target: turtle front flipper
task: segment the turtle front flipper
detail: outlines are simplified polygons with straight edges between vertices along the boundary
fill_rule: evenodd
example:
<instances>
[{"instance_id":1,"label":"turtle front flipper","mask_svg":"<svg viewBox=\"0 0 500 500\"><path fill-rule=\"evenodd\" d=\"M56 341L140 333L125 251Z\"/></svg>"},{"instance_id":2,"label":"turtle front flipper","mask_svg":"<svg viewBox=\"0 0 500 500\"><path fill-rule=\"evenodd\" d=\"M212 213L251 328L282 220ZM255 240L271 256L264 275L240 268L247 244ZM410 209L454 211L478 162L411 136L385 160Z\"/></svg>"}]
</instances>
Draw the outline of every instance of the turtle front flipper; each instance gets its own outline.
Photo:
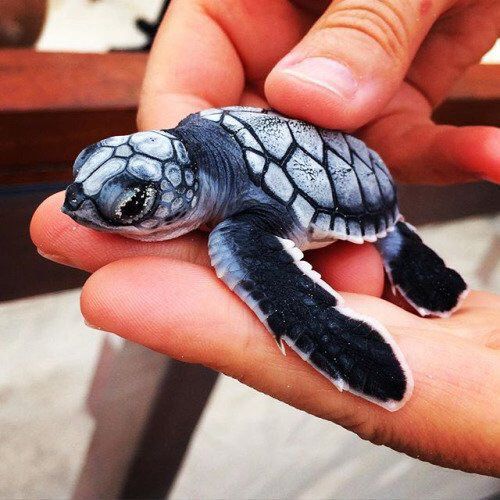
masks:
<instances>
[{"instance_id":1,"label":"turtle front flipper","mask_svg":"<svg viewBox=\"0 0 500 500\"><path fill-rule=\"evenodd\" d=\"M283 340L304 359L325 376L340 390L347 390L392 411L399 409L410 396L413 386L412 377L403 355L386 329L372 319L361 316L343 305L343 299L302 259L303 255L291 240L278 237L270 231L266 220L249 213L223 220L212 232L209 239L209 252L218 276L250 307L275 337L280 346Z\"/></svg>"},{"instance_id":2,"label":"turtle front flipper","mask_svg":"<svg viewBox=\"0 0 500 500\"><path fill-rule=\"evenodd\" d=\"M447 317L459 306L461 301L467 294L467 285L457 272L447 267L444 262L435 252L425 245L412 226L400 220L395 227L385 238L378 240L376 244L383 258L386 271L393 287L398 290L408 303L416 309L420 315L425 316L429 315Z\"/></svg>"}]
</instances>

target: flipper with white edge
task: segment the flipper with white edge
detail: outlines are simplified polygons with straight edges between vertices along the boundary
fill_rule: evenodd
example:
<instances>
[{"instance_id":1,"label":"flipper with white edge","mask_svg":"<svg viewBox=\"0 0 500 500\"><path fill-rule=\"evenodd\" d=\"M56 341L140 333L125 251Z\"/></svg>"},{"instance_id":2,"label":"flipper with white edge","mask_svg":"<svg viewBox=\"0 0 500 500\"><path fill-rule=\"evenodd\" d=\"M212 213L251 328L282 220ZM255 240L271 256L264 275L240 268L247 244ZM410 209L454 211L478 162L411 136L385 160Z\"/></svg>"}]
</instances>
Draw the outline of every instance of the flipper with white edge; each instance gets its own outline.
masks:
<instances>
[{"instance_id":1,"label":"flipper with white edge","mask_svg":"<svg viewBox=\"0 0 500 500\"><path fill-rule=\"evenodd\" d=\"M417 310L420 315L425 316L431 315L442 317L447 317L459 307L461 302L468 292L466 283L456 271L447 267L444 262L435 252L425 245L413 226L401 221L396 224L395 229L384 238L377 241L376 245L381 253L386 271L393 287L398 290L408 303Z\"/></svg>"},{"instance_id":2,"label":"flipper with white edge","mask_svg":"<svg viewBox=\"0 0 500 500\"><path fill-rule=\"evenodd\" d=\"M209 249L213 265L218 275L257 315L276 339L279 345L283 341L332 382L340 390L347 390L392 411L399 409L410 396L413 386L411 373L400 350L385 328L370 318L365 318L344 306L342 298L302 259L302 252L294 246L294 242L268 233L248 215L224 220L212 231L209 241Z\"/></svg>"}]
</instances>

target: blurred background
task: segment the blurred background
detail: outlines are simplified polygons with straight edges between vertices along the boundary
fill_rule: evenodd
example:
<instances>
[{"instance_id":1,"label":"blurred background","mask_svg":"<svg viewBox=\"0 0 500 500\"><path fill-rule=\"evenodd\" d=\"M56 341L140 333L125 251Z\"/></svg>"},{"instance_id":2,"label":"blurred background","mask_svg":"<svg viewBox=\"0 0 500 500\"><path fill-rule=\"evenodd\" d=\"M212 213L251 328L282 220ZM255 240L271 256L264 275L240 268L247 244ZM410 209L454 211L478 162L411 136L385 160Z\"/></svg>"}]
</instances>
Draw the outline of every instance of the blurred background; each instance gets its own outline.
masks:
<instances>
[{"instance_id":1,"label":"blurred background","mask_svg":"<svg viewBox=\"0 0 500 500\"><path fill-rule=\"evenodd\" d=\"M30 217L38 203L70 181L72 160L82 147L103 137L134 131L138 93L151 40L168 2L157 0L1 0L0 7L0 226L2 230L0 279L0 498L259 498L493 498L500 494L499 480L436 467L365 442L341 428L294 409L202 367L184 365L106 333L86 328L79 311L78 296L86 274L44 261L30 244L28 228ZM453 267L458 268L473 287L500 293L500 189L485 182L444 188L400 186L401 205L407 218L418 225L425 240ZM434 116L443 123L500 125L500 44L478 66L471 69Z\"/></svg>"}]
</instances>

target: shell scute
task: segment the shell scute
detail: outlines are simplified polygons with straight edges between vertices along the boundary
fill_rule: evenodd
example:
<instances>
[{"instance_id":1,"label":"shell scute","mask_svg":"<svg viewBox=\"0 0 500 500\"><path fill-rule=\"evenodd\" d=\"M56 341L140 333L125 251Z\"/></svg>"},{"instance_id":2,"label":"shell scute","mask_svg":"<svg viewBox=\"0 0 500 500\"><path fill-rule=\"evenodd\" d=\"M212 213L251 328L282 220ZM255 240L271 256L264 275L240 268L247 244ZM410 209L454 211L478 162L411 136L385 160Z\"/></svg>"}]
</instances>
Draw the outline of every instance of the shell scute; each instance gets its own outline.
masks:
<instances>
[{"instance_id":1,"label":"shell scute","mask_svg":"<svg viewBox=\"0 0 500 500\"><path fill-rule=\"evenodd\" d=\"M361 193L356 174L351 165L343 160L340 156L335 155L332 151L328 151L327 158L327 167L334 184L338 202L340 208L351 214L362 214L365 210Z\"/></svg>"},{"instance_id":2,"label":"shell scute","mask_svg":"<svg viewBox=\"0 0 500 500\"><path fill-rule=\"evenodd\" d=\"M286 163L286 170L294 182L298 190L305 194L319 206L327 208L334 208L332 188L325 168L313 158L307 154L301 149L297 148Z\"/></svg>"},{"instance_id":3,"label":"shell scute","mask_svg":"<svg viewBox=\"0 0 500 500\"><path fill-rule=\"evenodd\" d=\"M356 242L371 241L386 234L399 218L395 188L391 175L378 154L370 149L359 139L341 132L318 128L304 122L284 117L272 111L253 108L230 107L210 110L199 113L202 117L219 123L240 145L251 180L273 198L291 209L298 224L318 239L332 237Z\"/></svg>"},{"instance_id":4,"label":"shell scute","mask_svg":"<svg viewBox=\"0 0 500 500\"><path fill-rule=\"evenodd\" d=\"M367 165L371 164L370 163L369 151L365 143L357 138L348 134L343 134L346 140L350 147L351 151L354 151L357 156Z\"/></svg>"},{"instance_id":5,"label":"shell scute","mask_svg":"<svg viewBox=\"0 0 500 500\"><path fill-rule=\"evenodd\" d=\"M280 167L274 163L271 162L264 176L265 187L271 191L271 192L285 203L288 203L294 192L294 188L288 178Z\"/></svg>"},{"instance_id":6,"label":"shell scute","mask_svg":"<svg viewBox=\"0 0 500 500\"><path fill-rule=\"evenodd\" d=\"M279 160L283 158L293 143L293 138L290 130L285 120L276 114L268 113L240 112L233 112L233 116L239 118L252 130L259 140L266 152Z\"/></svg>"},{"instance_id":7,"label":"shell scute","mask_svg":"<svg viewBox=\"0 0 500 500\"><path fill-rule=\"evenodd\" d=\"M380 209L381 191L373 170L356 156L354 156L353 168L359 182L359 186L362 193L365 205L371 211L376 211Z\"/></svg>"},{"instance_id":8,"label":"shell scute","mask_svg":"<svg viewBox=\"0 0 500 500\"><path fill-rule=\"evenodd\" d=\"M317 161L321 162L323 158L323 144L319 133L316 127L313 126L304 122L293 120L289 120L288 124L292 132L293 136L299 147L306 151L309 154Z\"/></svg>"},{"instance_id":9,"label":"shell scute","mask_svg":"<svg viewBox=\"0 0 500 500\"><path fill-rule=\"evenodd\" d=\"M348 144L343 134L339 132L331 130L324 129L320 129L319 133L323 140L326 146L336 154L342 158L349 163L351 162L351 152Z\"/></svg>"}]
</instances>

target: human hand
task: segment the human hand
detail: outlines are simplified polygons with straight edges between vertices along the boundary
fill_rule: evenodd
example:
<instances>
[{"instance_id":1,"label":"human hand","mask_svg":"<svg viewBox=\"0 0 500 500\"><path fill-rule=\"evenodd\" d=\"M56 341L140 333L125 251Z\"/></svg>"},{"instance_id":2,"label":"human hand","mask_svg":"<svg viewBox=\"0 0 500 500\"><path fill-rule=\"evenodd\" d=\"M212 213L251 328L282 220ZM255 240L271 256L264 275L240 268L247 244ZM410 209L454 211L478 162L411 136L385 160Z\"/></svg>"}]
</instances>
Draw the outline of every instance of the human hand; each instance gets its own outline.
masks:
<instances>
[{"instance_id":1,"label":"human hand","mask_svg":"<svg viewBox=\"0 0 500 500\"><path fill-rule=\"evenodd\" d=\"M239 0L217 1L184 0L172 2L154 43L143 88L139 117L140 128L148 129L175 125L181 117L204 108L241 104L276 108L280 112L329 128L353 131L380 153L398 180L425 183L450 183L482 178L500 182L500 131L492 127L456 127L433 124L430 118L432 108L444 98L452 85L471 64L476 63L496 39L500 23L500 9L497 2L489 0L392 0L387 2L363 0L340 0L332 3L318 0L260 2Z\"/></svg>"},{"instance_id":2,"label":"human hand","mask_svg":"<svg viewBox=\"0 0 500 500\"><path fill-rule=\"evenodd\" d=\"M84 287L81 302L83 315L91 325L112 332L183 361L207 365L274 397L313 414L340 424L365 438L437 464L487 474L500 474L500 392L499 349L500 299L488 293L471 293L461 308L449 319L422 319L382 299L367 295L344 294L349 306L359 312L380 319L395 338L412 370L415 382L414 394L401 410L391 413L348 393L340 393L330 382L290 351L284 357L265 328L248 308L216 278L208 263L205 237L198 232L167 242L145 243L91 230L79 225L58 211L64 197L60 193L45 201L35 214L32 225L32 236L38 247L59 261L94 273ZM329 248L309 253L309 259L334 288L373 293L383 286L383 275L377 275L378 267L374 266L367 286L359 273L375 251L370 245L355 246L360 253L353 255L352 245L339 242Z\"/></svg>"},{"instance_id":3,"label":"human hand","mask_svg":"<svg viewBox=\"0 0 500 500\"><path fill-rule=\"evenodd\" d=\"M496 331L499 300L486 294L472 295L461 310L448 320L424 320L379 299L384 289L384 275L378 252L370 245L355 246L339 242L329 248L310 254L309 259L333 287L366 295L347 296L349 304L358 311L381 319L398 341L412 369L416 385L413 396L403 409L392 415L349 394L342 394L292 353L283 359L271 338L248 309L209 272L205 238L197 232L167 243L144 243L95 232L77 225L58 211L63 199L55 197L43 204L33 218L32 236L39 249L56 260L95 272L83 291L82 311L89 322L182 360L206 364L302 409L344 425L364 437L439 464L486 473L498 472L499 408L494 404L499 385ZM336 28L335 48L347 56L370 53L371 59L352 68L361 72L356 93L347 100L277 69L265 80L275 63L300 41L318 16L285 2L207 2L175 1L154 45L144 86L139 117L140 128L164 128L177 123L186 114L208 107L239 104L276 107L280 111L329 127L354 129L370 121L369 125L357 132L382 154L400 179L439 182L459 181L481 176L499 180L499 167L492 145L498 137L496 130L485 127L436 127L429 121L431 107L410 83L401 83L404 63L383 63L384 50L373 48L373 38L360 29ZM425 84L442 80L437 102L460 71L446 75L446 64L436 74L415 69ZM455 13L464 22L477 7L461 4L466 14ZM334 30L313 30L310 37L329 37ZM487 46L484 29L473 32ZM476 42L469 59L479 56ZM346 35L354 36L354 45L346 42ZM378 2L369 6L383 9L385 4ZM439 16L431 4L431 18ZM432 69L440 62L430 57ZM493 16L484 16L485 24Z\"/></svg>"}]
</instances>

